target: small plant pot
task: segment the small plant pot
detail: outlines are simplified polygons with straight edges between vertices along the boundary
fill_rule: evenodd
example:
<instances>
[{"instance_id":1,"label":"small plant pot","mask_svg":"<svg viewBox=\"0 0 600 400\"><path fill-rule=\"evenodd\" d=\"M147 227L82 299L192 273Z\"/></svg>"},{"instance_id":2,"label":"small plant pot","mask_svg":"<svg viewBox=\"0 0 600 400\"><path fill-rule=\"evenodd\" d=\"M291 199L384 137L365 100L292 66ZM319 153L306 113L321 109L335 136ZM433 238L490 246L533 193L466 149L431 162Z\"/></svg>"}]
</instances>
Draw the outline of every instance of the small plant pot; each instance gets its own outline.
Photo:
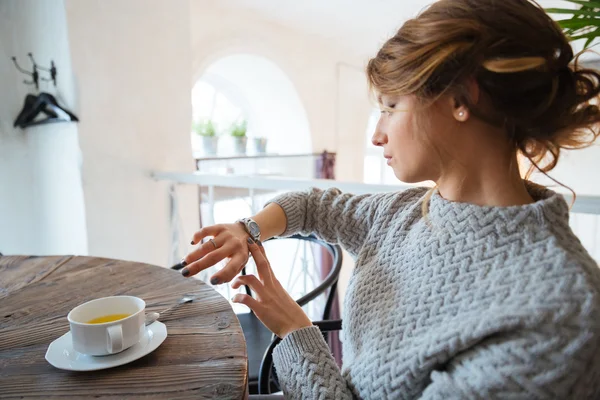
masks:
<instances>
[{"instance_id":1,"label":"small plant pot","mask_svg":"<svg viewBox=\"0 0 600 400\"><path fill-rule=\"evenodd\" d=\"M219 137L217 136L203 136L202 139L202 149L204 154L208 156L213 156L217 155L218 145L218 141Z\"/></svg>"},{"instance_id":2,"label":"small plant pot","mask_svg":"<svg viewBox=\"0 0 600 400\"><path fill-rule=\"evenodd\" d=\"M232 137L233 141L233 146L235 155L236 154L246 154L247 142L247 138L248 137L245 136L241 137Z\"/></svg>"},{"instance_id":3,"label":"small plant pot","mask_svg":"<svg viewBox=\"0 0 600 400\"><path fill-rule=\"evenodd\" d=\"M268 140L267 138L253 138L252 141L253 145L253 149L256 154L265 154L266 152Z\"/></svg>"}]
</instances>

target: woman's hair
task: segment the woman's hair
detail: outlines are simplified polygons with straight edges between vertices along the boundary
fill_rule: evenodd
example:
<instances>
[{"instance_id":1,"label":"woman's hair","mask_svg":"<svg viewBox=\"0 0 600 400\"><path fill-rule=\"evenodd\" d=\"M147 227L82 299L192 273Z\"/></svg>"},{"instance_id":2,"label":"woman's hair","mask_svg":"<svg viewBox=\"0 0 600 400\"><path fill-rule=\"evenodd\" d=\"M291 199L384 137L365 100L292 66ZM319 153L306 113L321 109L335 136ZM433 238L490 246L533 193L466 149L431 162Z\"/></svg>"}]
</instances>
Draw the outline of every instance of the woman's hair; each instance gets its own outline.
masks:
<instances>
[{"instance_id":1,"label":"woman's hair","mask_svg":"<svg viewBox=\"0 0 600 400\"><path fill-rule=\"evenodd\" d=\"M557 24L535 3L525 0L439 0L413 19L408 20L368 63L367 72L371 89L381 95L414 95L424 105L432 104L443 95L449 94L467 107L474 116L494 126L503 128L516 149L532 162L530 173L536 168L546 174L557 164L561 149L581 148L591 144L599 134L594 125L600 121L600 111L596 99L600 91L600 75L596 70L580 68L567 38ZM469 97L468 84L475 79L481 94L477 106Z\"/></svg>"}]
</instances>

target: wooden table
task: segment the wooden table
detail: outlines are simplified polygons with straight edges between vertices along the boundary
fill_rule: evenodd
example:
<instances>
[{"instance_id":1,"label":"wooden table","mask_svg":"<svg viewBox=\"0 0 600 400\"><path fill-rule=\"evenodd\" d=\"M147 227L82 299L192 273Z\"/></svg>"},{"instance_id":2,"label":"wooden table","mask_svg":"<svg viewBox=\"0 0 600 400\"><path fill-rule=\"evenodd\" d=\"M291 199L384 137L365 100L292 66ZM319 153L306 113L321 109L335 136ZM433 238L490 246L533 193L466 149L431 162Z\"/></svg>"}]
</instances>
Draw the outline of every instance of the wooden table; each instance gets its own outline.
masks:
<instances>
[{"instance_id":1,"label":"wooden table","mask_svg":"<svg viewBox=\"0 0 600 400\"><path fill-rule=\"evenodd\" d=\"M105 399L141 398L146 399L202 399L207 398L238 399L246 396L247 357L245 341L239 322L228 302L211 287L196 279L185 279L176 271L146 264L91 257L44 257L0 256L0 398L33 398L56 399L87 397ZM56 369L44 359L48 344L69 330L66 314L74 307L91 299L112 295L134 295L146 300L148 311L161 311L174 304L185 295L199 296L198 300L185 304L165 313L160 319L168 328L168 337L156 351L134 362L115 368L91 372L75 372Z\"/></svg>"}]
</instances>

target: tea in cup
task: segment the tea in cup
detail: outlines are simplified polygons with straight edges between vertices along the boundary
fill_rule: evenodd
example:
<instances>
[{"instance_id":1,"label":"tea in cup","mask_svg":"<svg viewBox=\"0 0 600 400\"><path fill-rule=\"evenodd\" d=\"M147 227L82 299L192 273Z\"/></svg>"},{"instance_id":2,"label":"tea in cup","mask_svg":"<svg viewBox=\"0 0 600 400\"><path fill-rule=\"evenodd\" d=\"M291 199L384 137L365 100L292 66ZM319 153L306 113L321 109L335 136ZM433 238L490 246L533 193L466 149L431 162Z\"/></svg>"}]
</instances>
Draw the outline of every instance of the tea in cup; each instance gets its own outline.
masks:
<instances>
[{"instance_id":1,"label":"tea in cup","mask_svg":"<svg viewBox=\"0 0 600 400\"><path fill-rule=\"evenodd\" d=\"M74 308L67 316L70 326L74 350L80 353L96 356L100 356L118 353L136 344L144 334L145 324L145 303L142 299L131 296L112 296L89 301Z\"/></svg>"}]
</instances>

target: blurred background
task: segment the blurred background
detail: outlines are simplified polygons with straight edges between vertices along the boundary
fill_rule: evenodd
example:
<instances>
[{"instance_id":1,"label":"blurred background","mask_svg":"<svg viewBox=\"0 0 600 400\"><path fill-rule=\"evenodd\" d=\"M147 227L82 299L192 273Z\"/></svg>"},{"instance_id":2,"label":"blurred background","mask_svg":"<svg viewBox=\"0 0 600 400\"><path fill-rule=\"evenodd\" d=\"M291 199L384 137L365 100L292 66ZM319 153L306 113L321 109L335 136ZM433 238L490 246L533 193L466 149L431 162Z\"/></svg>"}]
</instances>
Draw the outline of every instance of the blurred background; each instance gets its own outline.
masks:
<instances>
[{"instance_id":1,"label":"blurred background","mask_svg":"<svg viewBox=\"0 0 600 400\"><path fill-rule=\"evenodd\" d=\"M169 267L192 249L190 238L203 225L232 221L257 211L270 198L282 191L335 186L357 193L396 190L407 186L395 180L380 151L369 143L379 112L367 92L364 65L403 22L432 2L428 0L306 0L302 2L257 0L0 0L0 253L34 255L63 254L90 255L143 262ZM600 180L600 148L596 146L564 156L552 176L573 188L579 196L572 215L573 228L594 257L600 260ZM49 116L52 121L31 121L15 127L18 114L41 93L49 93L69 115ZM307 275L290 272L312 258L293 247L281 247L271 255L284 280ZM353 266L351 257L345 257L339 290L342 297ZM562 1L540 1L544 7L571 7L575 5ZM597 56L591 53L584 61L598 67Z\"/></svg>"}]
</instances>

